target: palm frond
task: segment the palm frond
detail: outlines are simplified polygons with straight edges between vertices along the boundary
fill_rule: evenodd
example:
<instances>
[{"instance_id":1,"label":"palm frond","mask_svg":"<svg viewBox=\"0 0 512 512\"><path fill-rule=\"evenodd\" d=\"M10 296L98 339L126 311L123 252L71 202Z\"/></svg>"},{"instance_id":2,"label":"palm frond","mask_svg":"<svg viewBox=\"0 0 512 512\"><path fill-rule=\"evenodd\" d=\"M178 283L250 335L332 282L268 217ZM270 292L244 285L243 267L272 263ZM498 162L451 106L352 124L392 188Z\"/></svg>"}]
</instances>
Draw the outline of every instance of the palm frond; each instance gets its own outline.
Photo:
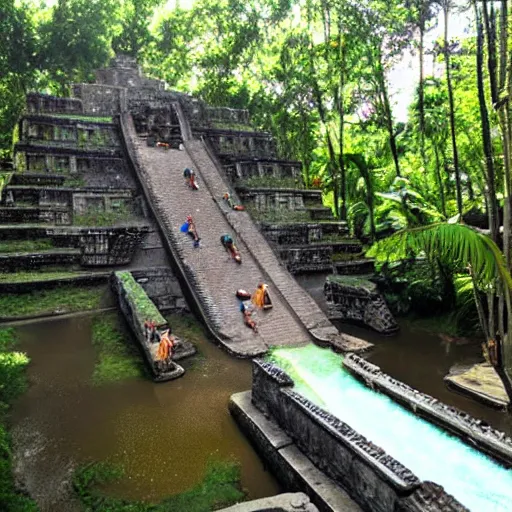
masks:
<instances>
[{"instance_id":1,"label":"palm frond","mask_svg":"<svg viewBox=\"0 0 512 512\"><path fill-rule=\"evenodd\" d=\"M488 237L467 226L460 224L437 223L431 225L403 230L373 245L366 255L381 261L394 261L403 259L411 254L425 253L428 259L439 258L449 263L460 270L464 270L470 266L477 281L484 286L491 283L497 278L501 278L512 291L512 279L508 271L502 254L494 242Z\"/></svg>"}]
</instances>

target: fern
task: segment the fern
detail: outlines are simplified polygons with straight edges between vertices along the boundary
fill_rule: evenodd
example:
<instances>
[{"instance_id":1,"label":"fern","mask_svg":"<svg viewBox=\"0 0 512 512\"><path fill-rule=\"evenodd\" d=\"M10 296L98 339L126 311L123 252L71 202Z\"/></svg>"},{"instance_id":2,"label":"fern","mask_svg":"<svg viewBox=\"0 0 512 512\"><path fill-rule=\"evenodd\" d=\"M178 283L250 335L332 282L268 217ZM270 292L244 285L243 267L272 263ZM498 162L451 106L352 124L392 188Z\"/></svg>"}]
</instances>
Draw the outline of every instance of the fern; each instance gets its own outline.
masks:
<instances>
[{"instance_id":1,"label":"fern","mask_svg":"<svg viewBox=\"0 0 512 512\"><path fill-rule=\"evenodd\" d=\"M470 266L477 281L482 287L492 283L497 278L501 278L512 290L512 279L506 267L503 256L494 242L488 237L467 226L460 224L438 223L430 225L403 230L373 245L366 255L381 261L394 261L402 259L414 254L418 255L424 253L429 260L436 258L443 260L462 272Z\"/></svg>"}]
</instances>

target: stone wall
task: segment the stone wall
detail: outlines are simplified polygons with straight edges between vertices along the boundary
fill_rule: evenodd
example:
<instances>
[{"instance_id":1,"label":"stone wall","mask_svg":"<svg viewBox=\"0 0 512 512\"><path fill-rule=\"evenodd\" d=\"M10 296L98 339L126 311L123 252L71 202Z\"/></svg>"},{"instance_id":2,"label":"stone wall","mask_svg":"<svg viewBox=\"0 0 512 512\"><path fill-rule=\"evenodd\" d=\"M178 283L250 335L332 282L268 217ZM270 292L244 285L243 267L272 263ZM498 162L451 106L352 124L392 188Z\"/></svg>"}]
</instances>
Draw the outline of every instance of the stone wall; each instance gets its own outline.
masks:
<instances>
[{"instance_id":1,"label":"stone wall","mask_svg":"<svg viewBox=\"0 0 512 512\"><path fill-rule=\"evenodd\" d=\"M126 265L130 263L140 242L149 229L145 226L137 227L132 227L90 228L60 227L47 229L46 234L61 246L71 246L80 248L81 252L80 262L81 266L117 266Z\"/></svg>"},{"instance_id":2,"label":"stone wall","mask_svg":"<svg viewBox=\"0 0 512 512\"><path fill-rule=\"evenodd\" d=\"M206 107L206 116L208 121L213 124L225 124L234 125L238 124L245 125L249 125L250 123L249 111L245 109L235 109L224 107Z\"/></svg>"},{"instance_id":3,"label":"stone wall","mask_svg":"<svg viewBox=\"0 0 512 512\"><path fill-rule=\"evenodd\" d=\"M321 204L321 191L304 191L296 189L274 188L257 188L237 187L236 189L239 196L245 205L252 206L259 210L266 210L278 208L285 208L289 210L304 210L305 204L309 201L315 200Z\"/></svg>"},{"instance_id":4,"label":"stone wall","mask_svg":"<svg viewBox=\"0 0 512 512\"><path fill-rule=\"evenodd\" d=\"M20 141L33 145L37 144L68 147L76 147L81 149L109 147L120 147L116 126L112 123L102 123L83 120L49 117L47 116L25 116L20 122Z\"/></svg>"},{"instance_id":5,"label":"stone wall","mask_svg":"<svg viewBox=\"0 0 512 512\"><path fill-rule=\"evenodd\" d=\"M27 94L26 103L28 112L33 113L47 113L70 114L78 114L82 113L82 103L80 99L76 98L65 98L32 92Z\"/></svg>"},{"instance_id":6,"label":"stone wall","mask_svg":"<svg viewBox=\"0 0 512 512\"><path fill-rule=\"evenodd\" d=\"M276 151L275 143L270 134L259 132L245 132L229 130L216 130L212 129L204 130L193 127L193 137L199 139L206 138L218 156L223 160L230 161L241 158L266 158L274 156Z\"/></svg>"},{"instance_id":7,"label":"stone wall","mask_svg":"<svg viewBox=\"0 0 512 512\"><path fill-rule=\"evenodd\" d=\"M297 180L297 183L301 183L301 162L277 160L266 158L261 159L243 160L237 160L236 162L227 164L223 167L230 182L234 183L237 181L257 177L264 177L293 179Z\"/></svg>"},{"instance_id":8,"label":"stone wall","mask_svg":"<svg viewBox=\"0 0 512 512\"><path fill-rule=\"evenodd\" d=\"M361 323L383 334L393 334L398 330L398 326L393 316L375 284L365 279L336 275L327 277L324 287L324 293L327 301L328 313L330 318Z\"/></svg>"},{"instance_id":9,"label":"stone wall","mask_svg":"<svg viewBox=\"0 0 512 512\"><path fill-rule=\"evenodd\" d=\"M87 84L72 84L73 97L80 99L85 113L101 116L110 116L115 115L126 110L127 106L126 89L123 87L118 87L113 85Z\"/></svg>"},{"instance_id":10,"label":"stone wall","mask_svg":"<svg viewBox=\"0 0 512 512\"><path fill-rule=\"evenodd\" d=\"M512 439L501 432L494 429L481 420L475 419L468 414L451 406L446 405L433 397L420 392L382 372L379 367L355 355L350 354L344 358L343 365L350 373L373 389L382 392L433 423L456 435L465 441L469 439L471 444L477 446L480 450L484 451L508 467L512 466Z\"/></svg>"},{"instance_id":11,"label":"stone wall","mask_svg":"<svg viewBox=\"0 0 512 512\"><path fill-rule=\"evenodd\" d=\"M175 313L183 313L189 311L181 287L177 278L169 268L164 267L160 268L151 268L140 270L132 270L131 273L135 279L143 288L153 302L160 311L169 311Z\"/></svg>"},{"instance_id":12,"label":"stone wall","mask_svg":"<svg viewBox=\"0 0 512 512\"><path fill-rule=\"evenodd\" d=\"M351 427L292 390L293 382L287 374L274 365L253 359L253 378L252 399L255 406L265 414L273 418L278 424L294 441L300 449L314 464L348 492L355 501L365 510L370 512L411 511L421 510L438 511L468 511L463 506L436 485L436 493L430 492L431 507L427 509L416 506L432 487L430 483L423 483L412 472L371 442L355 431Z\"/></svg>"}]
</instances>

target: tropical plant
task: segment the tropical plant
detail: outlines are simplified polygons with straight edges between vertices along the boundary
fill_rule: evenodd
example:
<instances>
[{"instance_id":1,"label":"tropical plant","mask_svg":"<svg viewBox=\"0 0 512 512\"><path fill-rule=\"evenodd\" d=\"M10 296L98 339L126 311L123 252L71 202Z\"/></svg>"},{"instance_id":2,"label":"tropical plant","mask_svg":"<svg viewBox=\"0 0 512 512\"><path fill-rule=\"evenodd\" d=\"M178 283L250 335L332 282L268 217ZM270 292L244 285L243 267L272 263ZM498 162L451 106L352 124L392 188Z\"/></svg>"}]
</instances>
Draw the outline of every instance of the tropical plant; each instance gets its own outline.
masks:
<instances>
[{"instance_id":1,"label":"tropical plant","mask_svg":"<svg viewBox=\"0 0 512 512\"><path fill-rule=\"evenodd\" d=\"M512 306L511 301L512 279L503 256L498 247L489 237L471 228L461 224L439 223L430 225L403 230L372 246L366 255L383 260L398 260L412 254L423 255L431 262L440 260L457 272L468 272L473 282L474 298L478 313L481 328L486 337L489 358L495 367L512 402ZM495 310L495 299L489 300L487 316L479 292L503 298L507 308L506 324L503 310Z\"/></svg>"}]
</instances>

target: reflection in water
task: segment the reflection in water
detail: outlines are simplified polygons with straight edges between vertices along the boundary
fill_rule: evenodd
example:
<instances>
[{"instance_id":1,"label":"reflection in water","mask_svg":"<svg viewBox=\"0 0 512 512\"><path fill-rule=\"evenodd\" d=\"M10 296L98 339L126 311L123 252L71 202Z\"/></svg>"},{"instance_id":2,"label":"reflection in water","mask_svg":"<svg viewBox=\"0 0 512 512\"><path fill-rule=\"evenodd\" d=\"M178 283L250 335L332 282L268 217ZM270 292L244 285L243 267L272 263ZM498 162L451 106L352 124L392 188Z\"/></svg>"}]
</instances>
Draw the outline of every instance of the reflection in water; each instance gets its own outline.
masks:
<instances>
[{"instance_id":1,"label":"reflection in water","mask_svg":"<svg viewBox=\"0 0 512 512\"><path fill-rule=\"evenodd\" d=\"M477 512L509 512L512 501L512 472L463 442L405 409L385 395L373 391L353 377L341 367L342 357L329 350L310 345L303 348L280 348L273 353L272 360L289 372L295 383L295 389L345 422L384 450L414 472L420 479L433 481L439 484L471 510Z\"/></svg>"},{"instance_id":2,"label":"reflection in water","mask_svg":"<svg viewBox=\"0 0 512 512\"><path fill-rule=\"evenodd\" d=\"M251 385L251 362L233 359L205 339L197 346L203 357L197 357L183 363L188 370L184 377L167 383L155 384L147 379L136 379L94 388L90 384L96 356L91 343L91 316L69 320L41 323L20 328L21 347L31 358L28 374L30 388L14 406L12 418L18 472L23 472L22 479L31 494L38 499L42 509L54 512L74 510L66 493L67 483L76 464L106 460L123 465L126 471L125 478L108 486L107 492L120 497L156 501L194 486L201 480L207 460L211 458L234 459L241 463L242 484L252 499L279 493L276 481L264 469L261 462L230 416L227 407L230 394L249 389Z\"/></svg>"}]
</instances>

